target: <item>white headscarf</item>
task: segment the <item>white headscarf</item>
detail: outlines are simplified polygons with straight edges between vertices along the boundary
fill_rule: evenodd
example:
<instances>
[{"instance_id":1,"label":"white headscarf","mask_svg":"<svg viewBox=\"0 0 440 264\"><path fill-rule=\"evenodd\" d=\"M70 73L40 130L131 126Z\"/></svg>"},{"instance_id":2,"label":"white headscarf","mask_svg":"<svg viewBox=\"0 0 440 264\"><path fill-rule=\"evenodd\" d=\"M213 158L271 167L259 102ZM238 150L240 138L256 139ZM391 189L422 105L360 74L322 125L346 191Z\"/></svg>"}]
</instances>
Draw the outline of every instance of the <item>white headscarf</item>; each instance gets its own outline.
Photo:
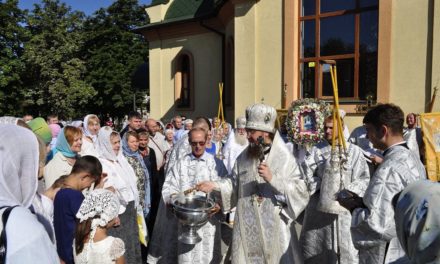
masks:
<instances>
[{"instance_id":1,"label":"white headscarf","mask_svg":"<svg viewBox=\"0 0 440 264\"><path fill-rule=\"evenodd\" d=\"M0 118L0 124L12 124L17 125L18 120L20 120L20 118L9 116L3 116L1 117Z\"/></svg>"},{"instance_id":2,"label":"white headscarf","mask_svg":"<svg viewBox=\"0 0 440 264\"><path fill-rule=\"evenodd\" d=\"M395 218L397 235L402 246L412 263L439 263L440 259L440 192L440 184L432 182L428 180L421 180L408 185L399 196L397 202L395 210Z\"/></svg>"},{"instance_id":3,"label":"white headscarf","mask_svg":"<svg viewBox=\"0 0 440 264\"><path fill-rule=\"evenodd\" d=\"M37 190L38 183L39 155L39 146L38 141L35 135L31 130L15 125L6 125L0 124L0 206L10 206L19 205L27 208L31 205Z\"/></svg>"},{"instance_id":4,"label":"white headscarf","mask_svg":"<svg viewBox=\"0 0 440 264\"><path fill-rule=\"evenodd\" d=\"M84 135L92 139L92 142L96 142L97 140L97 135L92 135L89 129L88 128L88 124L89 120L91 117L98 118L97 116L93 114L88 114L90 115L85 116L83 123L83 129Z\"/></svg>"},{"instance_id":5,"label":"white headscarf","mask_svg":"<svg viewBox=\"0 0 440 264\"><path fill-rule=\"evenodd\" d=\"M118 154L115 154L112 147L110 136L113 131L111 127L105 126L99 130L98 139L101 163L102 163L104 168L107 163L105 160L111 161L114 172L115 173L108 176L108 183L120 192L125 198L127 203L130 199L132 195L136 206L140 205L139 204L139 198L136 181L136 176L131 166L123 155L122 152L122 145ZM122 203L120 213L126 210ZM131 194L126 195L126 192L131 192ZM125 187L129 187L128 189Z\"/></svg>"},{"instance_id":6,"label":"white headscarf","mask_svg":"<svg viewBox=\"0 0 440 264\"><path fill-rule=\"evenodd\" d=\"M114 132L112 128L108 126L103 126L105 127L100 128L98 135L98 144L99 148L100 156L111 161L117 161L117 156L119 156L114 153L111 143L110 136L112 132Z\"/></svg>"}]
</instances>

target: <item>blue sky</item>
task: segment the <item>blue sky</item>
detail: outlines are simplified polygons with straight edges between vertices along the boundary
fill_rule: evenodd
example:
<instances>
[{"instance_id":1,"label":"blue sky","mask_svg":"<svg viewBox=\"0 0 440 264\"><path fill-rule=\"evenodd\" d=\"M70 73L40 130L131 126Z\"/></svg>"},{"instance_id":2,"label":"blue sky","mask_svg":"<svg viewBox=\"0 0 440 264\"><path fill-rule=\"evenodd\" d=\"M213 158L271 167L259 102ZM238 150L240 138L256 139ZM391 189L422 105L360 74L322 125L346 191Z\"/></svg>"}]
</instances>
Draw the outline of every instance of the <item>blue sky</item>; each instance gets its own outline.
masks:
<instances>
[{"instance_id":1,"label":"blue sky","mask_svg":"<svg viewBox=\"0 0 440 264\"><path fill-rule=\"evenodd\" d=\"M76 10L83 11L86 15L90 15L97 10L102 7L108 7L112 2L113 4L114 0L61 0L59 1L64 2L71 6L72 10ZM19 7L22 9L33 9L33 5L36 3L41 3L41 1L39 0L20 0L19 3ZM139 4L150 4L152 0L138 0Z\"/></svg>"}]
</instances>

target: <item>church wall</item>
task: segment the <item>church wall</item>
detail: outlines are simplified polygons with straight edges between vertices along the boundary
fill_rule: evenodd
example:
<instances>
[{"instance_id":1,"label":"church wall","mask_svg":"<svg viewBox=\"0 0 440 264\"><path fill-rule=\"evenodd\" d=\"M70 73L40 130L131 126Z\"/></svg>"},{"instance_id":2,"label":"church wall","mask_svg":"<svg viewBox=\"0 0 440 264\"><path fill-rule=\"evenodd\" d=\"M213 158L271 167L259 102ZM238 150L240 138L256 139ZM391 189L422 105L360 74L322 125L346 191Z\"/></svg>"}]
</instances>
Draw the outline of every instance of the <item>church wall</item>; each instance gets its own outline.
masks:
<instances>
[{"instance_id":1,"label":"church wall","mask_svg":"<svg viewBox=\"0 0 440 264\"><path fill-rule=\"evenodd\" d=\"M433 1L435 4L433 14L433 30L432 28L433 36L433 46L432 44L433 49L432 56L432 69L431 88L432 86L431 97L435 87L440 89L440 3ZM434 107L433 112L440 112L440 100L437 99ZM440 92L438 92L436 96L440 97Z\"/></svg>"},{"instance_id":2,"label":"church wall","mask_svg":"<svg viewBox=\"0 0 440 264\"><path fill-rule=\"evenodd\" d=\"M156 100L151 100L151 116L155 118L163 117L167 120L176 114L181 114L186 116L192 118L202 115L206 115L211 117L217 115L217 110L219 97L218 90L218 84L221 80L221 37L213 33L203 34L164 40L158 40L150 42L150 83L151 97ZM176 109L174 105L175 95L174 77L175 69L175 63L178 56L183 51L188 52L192 54L194 66L193 68L194 72L194 105L193 109Z\"/></svg>"},{"instance_id":3,"label":"church wall","mask_svg":"<svg viewBox=\"0 0 440 264\"><path fill-rule=\"evenodd\" d=\"M235 44L234 27L235 23L233 18L226 24L225 29L225 38L226 44L224 45L227 45L228 41L232 41L234 49L234 53L235 51ZM236 113L235 111L235 107L234 105L230 106L226 106L225 109L225 119L229 122L234 126L235 126L235 117L236 117L240 116L245 114L240 112ZM236 87L234 87L234 100L233 104L235 103L235 100L238 94L237 95ZM229 68L229 64L224 67Z\"/></svg>"},{"instance_id":4,"label":"church wall","mask_svg":"<svg viewBox=\"0 0 440 264\"><path fill-rule=\"evenodd\" d=\"M235 39L235 87L235 117L242 115L245 111L246 107L256 102L257 101L255 89L256 87L256 81L255 76L256 70L255 21L257 18L255 1L244 1L234 5L235 11L234 33Z\"/></svg>"},{"instance_id":5,"label":"church wall","mask_svg":"<svg viewBox=\"0 0 440 264\"><path fill-rule=\"evenodd\" d=\"M265 103L272 105L278 108L281 108L282 70L282 1L238 1L235 5L235 22L234 26L235 44L235 118L244 114L246 107L263 99Z\"/></svg>"},{"instance_id":6,"label":"church wall","mask_svg":"<svg viewBox=\"0 0 440 264\"><path fill-rule=\"evenodd\" d=\"M160 22L164 19L169 6L170 6L173 1L169 1L168 3L164 4L160 4L152 6L145 8L145 10L147 13L150 19L150 23L153 23Z\"/></svg>"},{"instance_id":7,"label":"church wall","mask_svg":"<svg viewBox=\"0 0 440 264\"><path fill-rule=\"evenodd\" d=\"M430 64L432 59L430 54L430 46L432 42L428 39L430 23L429 4L432 1L394 0L392 4L391 53L391 60L390 91L389 102L399 104L406 114L410 112L421 113L425 111L426 96L428 92L430 98L430 91L424 88L431 88L428 83L431 73Z\"/></svg>"},{"instance_id":8,"label":"church wall","mask_svg":"<svg viewBox=\"0 0 440 264\"><path fill-rule=\"evenodd\" d=\"M257 86L256 96L257 102L264 98L264 102L269 104L277 109L281 108L281 92L283 88L282 77L282 35L283 23L282 19L283 1L259 1L257 5L256 34L256 88Z\"/></svg>"}]
</instances>

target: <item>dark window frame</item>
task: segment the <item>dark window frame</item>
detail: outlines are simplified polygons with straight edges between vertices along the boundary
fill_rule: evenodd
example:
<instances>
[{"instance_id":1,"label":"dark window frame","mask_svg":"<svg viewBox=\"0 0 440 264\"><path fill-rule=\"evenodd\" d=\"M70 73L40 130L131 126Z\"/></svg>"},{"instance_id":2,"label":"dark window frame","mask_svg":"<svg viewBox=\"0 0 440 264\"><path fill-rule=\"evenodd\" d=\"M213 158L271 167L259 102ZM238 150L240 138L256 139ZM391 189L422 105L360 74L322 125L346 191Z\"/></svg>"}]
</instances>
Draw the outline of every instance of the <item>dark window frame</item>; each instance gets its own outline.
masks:
<instances>
[{"instance_id":1,"label":"dark window frame","mask_svg":"<svg viewBox=\"0 0 440 264\"><path fill-rule=\"evenodd\" d=\"M321 0L315 0L315 15L302 16L302 4L304 0L300 0L298 3L299 16L298 31L299 36L298 41L298 67L299 71L298 78L298 86L300 89L300 96L304 98L304 93L302 80L304 68L302 68L302 64L307 65L305 63L314 62L314 97L326 100L332 99L332 96L323 96L321 61L326 60L354 59L354 75L353 79L354 85L353 90L353 97L341 97L341 100L349 102L354 101L365 101L359 98L360 91L359 90L360 82L359 84L360 54L360 24L361 14L370 11L379 11L379 1L374 5L365 7L361 7L361 0L351 0L356 2L355 8L351 9L339 10L325 13L321 13ZM339 16L346 15L349 14L354 14L354 27L355 31L354 36L354 53L348 53L336 55L320 56L320 50L321 46L320 39L320 22L322 18L336 17ZM310 21L315 20L315 56L303 58L302 53L302 39L303 35L302 26L302 21ZM376 91L375 98L377 95L377 86ZM376 86L377 84L377 75L376 77Z\"/></svg>"}]
</instances>

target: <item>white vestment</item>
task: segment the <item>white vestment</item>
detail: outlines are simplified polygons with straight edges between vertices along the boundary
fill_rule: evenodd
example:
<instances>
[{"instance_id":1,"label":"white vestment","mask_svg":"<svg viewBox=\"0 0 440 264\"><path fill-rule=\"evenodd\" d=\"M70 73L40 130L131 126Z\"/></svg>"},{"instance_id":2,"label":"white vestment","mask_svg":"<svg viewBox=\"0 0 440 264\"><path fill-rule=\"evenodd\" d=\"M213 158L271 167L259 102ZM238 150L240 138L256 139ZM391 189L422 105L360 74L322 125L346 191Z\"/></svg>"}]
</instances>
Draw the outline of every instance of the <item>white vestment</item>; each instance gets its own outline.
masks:
<instances>
[{"instance_id":1,"label":"white vestment","mask_svg":"<svg viewBox=\"0 0 440 264\"><path fill-rule=\"evenodd\" d=\"M156 156L156 161L158 171L164 164L166 151L170 148L166 141L164 135L158 132L157 131L154 137L150 136L149 142L148 143L148 147L152 148L155 152Z\"/></svg>"},{"instance_id":2,"label":"white vestment","mask_svg":"<svg viewBox=\"0 0 440 264\"><path fill-rule=\"evenodd\" d=\"M422 140L421 129L419 128L413 128L411 129L408 128L404 129L404 140L406 141L409 148L412 151L416 154L416 156L420 157L420 147L422 144Z\"/></svg>"},{"instance_id":3,"label":"white vestment","mask_svg":"<svg viewBox=\"0 0 440 264\"><path fill-rule=\"evenodd\" d=\"M172 194L177 194L194 187L198 183L204 181L217 181L228 174L222 162L206 152L199 158L195 158L191 153L186 155L177 161L167 176L162 191L162 195L163 199L160 204L152 239L149 246L149 250L148 263L198 263L202 264L207 263L221 263L222 258L221 249L221 237L220 222L216 216L211 217L208 222L197 231L198 235L202 238L202 241L194 245L188 245L178 241L178 237L182 231L177 219L165 204L170 203L170 198Z\"/></svg>"},{"instance_id":4,"label":"white vestment","mask_svg":"<svg viewBox=\"0 0 440 264\"><path fill-rule=\"evenodd\" d=\"M325 167L330 166L331 146L325 140L314 146L301 165L302 172L305 177L309 191L311 196L310 201L306 209L300 240L302 247L305 263L341 263L354 264L359 262L358 252L355 248L350 235L351 215L348 210L344 211L338 215L322 212L317 207L322 192L321 188ZM344 166L343 180L345 188L357 194L362 197L368 185L370 177L369 170L361 149L357 146L352 144L347 144L347 157L348 161Z\"/></svg>"},{"instance_id":5,"label":"white vestment","mask_svg":"<svg viewBox=\"0 0 440 264\"><path fill-rule=\"evenodd\" d=\"M97 143L92 141L92 142L88 140L89 139L85 136L83 136L81 150L79 153L80 156L84 156L89 155L99 158L99 151L97 146Z\"/></svg>"},{"instance_id":6,"label":"white vestment","mask_svg":"<svg viewBox=\"0 0 440 264\"><path fill-rule=\"evenodd\" d=\"M224 157L223 161L227 170L228 170L229 175L231 173L234 165L237 158L241 153L248 145L248 141L246 139L246 144L242 145L236 142L234 133L232 133L228 138L228 139L223 149L223 153Z\"/></svg>"},{"instance_id":7,"label":"white vestment","mask_svg":"<svg viewBox=\"0 0 440 264\"><path fill-rule=\"evenodd\" d=\"M422 179L426 179L425 169L419 158L405 146L399 145L394 145L384 152L384 159L371 178L369 185L363 197L363 202L367 208L358 208L353 211L351 232L354 244L359 249L360 259L360 263L370 264L381 263L408 263L409 261L399 243L396 233L393 208L391 203L394 196L405 188L409 183Z\"/></svg>"},{"instance_id":8,"label":"white vestment","mask_svg":"<svg viewBox=\"0 0 440 264\"><path fill-rule=\"evenodd\" d=\"M266 159L266 163L271 171L273 178L268 184L258 174L257 168L260 161L249 154L249 147L240 154L234 166L232 177L218 182L222 197L223 210L227 211L235 206L237 207L233 230L232 246L230 246L232 263L302 263L301 253L298 244L294 221L306 206L309 198L305 183L300 174L299 168L294 158L287 148L280 135L276 133L273 143Z\"/></svg>"},{"instance_id":9,"label":"white vestment","mask_svg":"<svg viewBox=\"0 0 440 264\"><path fill-rule=\"evenodd\" d=\"M174 166L177 161L178 160L187 154L191 153L191 147L188 140L188 133L185 133L179 141L175 143L167 160L167 164L165 166L165 178L168 173L169 173L170 169Z\"/></svg>"}]
</instances>

